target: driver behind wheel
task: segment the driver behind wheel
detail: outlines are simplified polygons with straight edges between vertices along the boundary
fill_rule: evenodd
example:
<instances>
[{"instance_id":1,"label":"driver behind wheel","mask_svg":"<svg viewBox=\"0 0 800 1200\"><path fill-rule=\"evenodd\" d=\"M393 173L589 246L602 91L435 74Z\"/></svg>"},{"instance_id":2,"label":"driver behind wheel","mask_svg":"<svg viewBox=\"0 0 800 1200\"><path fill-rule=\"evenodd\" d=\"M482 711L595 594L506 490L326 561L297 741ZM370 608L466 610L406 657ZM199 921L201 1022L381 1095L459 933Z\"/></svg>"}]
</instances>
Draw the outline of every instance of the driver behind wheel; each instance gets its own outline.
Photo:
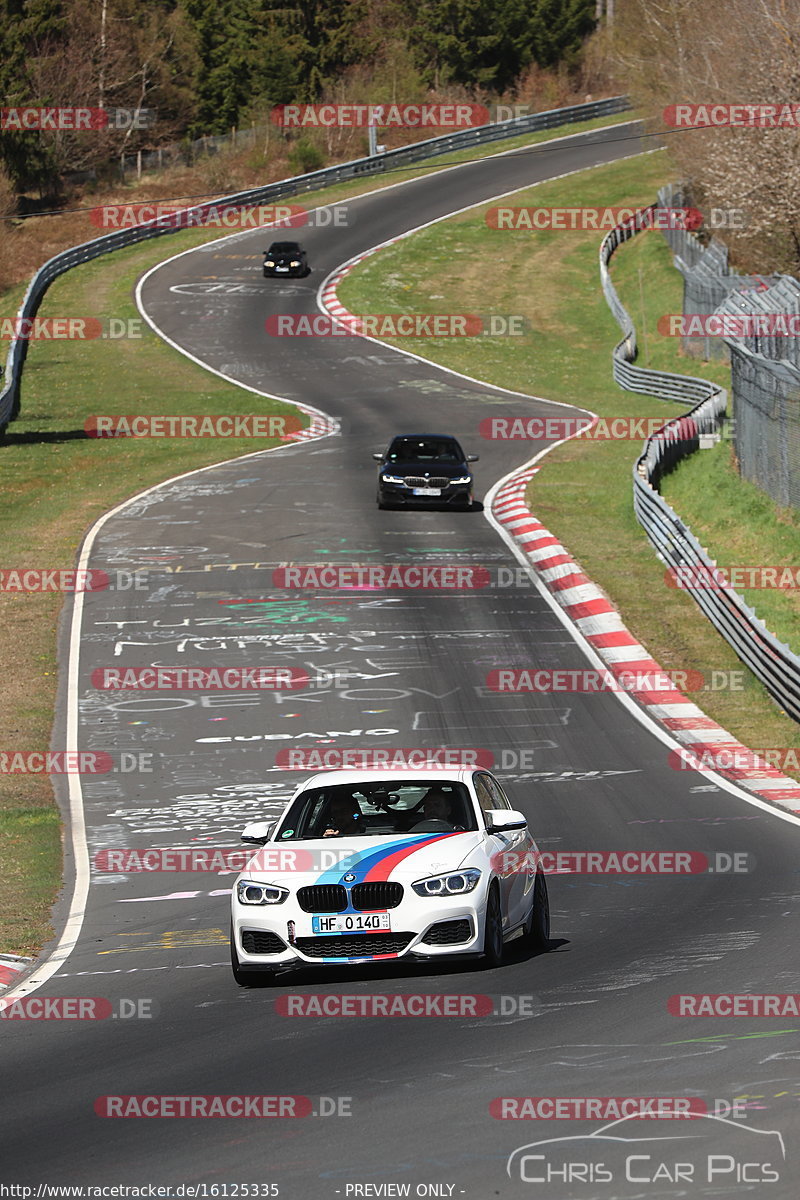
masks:
<instances>
[{"instance_id":1,"label":"driver behind wheel","mask_svg":"<svg viewBox=\"0 0 800 1200\"><path fill-rule=\"evenodd\" d=\"M427 820L440 820L452 823L452 805L450 796L440 788L431 788L426 794L420 812L420 819Z\"/></svg>"},{"instance_id":2,"label":"driver behind wheel","mask_svg":"<svg viewBox=\"0 0 800 1200\"><path fill-rule=\"evenodd\" d=\"M429 789L418 812L418 822L435 821L440 821L450 825L456 830L464 830L463 811L460 802L450 793L438 786L434 786Z\"/></svg>"},{"instance_id":3,"label":"driver behind wheel","mask_svg":"<svg viewBox=\"0 0 800 1200\"><path fill-rule=\"evenodd\" d=\"M327 826L323 834L324 837L362 835L365 830L363 814L356 800L337 795L331 802Z\"/></svg>"}]
</instances>

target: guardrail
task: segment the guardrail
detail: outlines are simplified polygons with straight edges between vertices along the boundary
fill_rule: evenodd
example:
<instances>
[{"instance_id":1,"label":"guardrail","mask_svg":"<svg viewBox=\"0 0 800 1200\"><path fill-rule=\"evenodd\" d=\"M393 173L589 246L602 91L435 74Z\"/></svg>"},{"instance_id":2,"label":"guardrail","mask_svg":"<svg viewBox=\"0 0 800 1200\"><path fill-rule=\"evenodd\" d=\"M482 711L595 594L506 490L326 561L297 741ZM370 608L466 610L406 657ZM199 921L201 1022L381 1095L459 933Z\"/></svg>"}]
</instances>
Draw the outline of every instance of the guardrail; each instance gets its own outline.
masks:
<instances>
[{"instance_id":1,"label":"guardrail","mask_svg":"<svg viewBox=\"0 0 800 1200\"><path fill-rule=\"evenodd\" d=\"M601 282L606 299L625 336L613 349L614 379L625 389L674 400L695 401L691 411L669 421L644 443L643 451L633 467L633 501L635 514L662 563L678 571L683 569L682 584L714 626L787 714L800 722L800 658L775 637L736 591L715 577L716 565L688 528L658 492L659 479L680 460L698 449L700 434L716 432L723 419L727 401L726 391L706 380L634 367L636 352L636 331L610 280L608 264L615 250L642 229L642 224L629 223L615 228L603 240L600 251Z\"/></svg>"},{"instance_id":2,"label":"guardrail","mask_svg":"<svg viewBox=\"0 0 800 1200\"><path fill-rule=\"evenodd\" d=\"M176 232L185 213L187 222L223 205L230 207L253 205L276 200L325 187L337 182L379 174L401 165L529 132L548 129L630 110L629 97L619 96L610 99L541 112L499 123L456 132L389 151L379 155L355 160L227 196L171 214L174 224L166 225L153 221L94 239L58 254L46 262L32 278L17 316L17 321L33 319L50 284L59 276L75 266L100 256L142 241ZM28 343L26 338L13 338L7 358L5 387L0 392L0 440L9 422L17 418L20 408L20 386Z\"/></svg>"}]
</instances>

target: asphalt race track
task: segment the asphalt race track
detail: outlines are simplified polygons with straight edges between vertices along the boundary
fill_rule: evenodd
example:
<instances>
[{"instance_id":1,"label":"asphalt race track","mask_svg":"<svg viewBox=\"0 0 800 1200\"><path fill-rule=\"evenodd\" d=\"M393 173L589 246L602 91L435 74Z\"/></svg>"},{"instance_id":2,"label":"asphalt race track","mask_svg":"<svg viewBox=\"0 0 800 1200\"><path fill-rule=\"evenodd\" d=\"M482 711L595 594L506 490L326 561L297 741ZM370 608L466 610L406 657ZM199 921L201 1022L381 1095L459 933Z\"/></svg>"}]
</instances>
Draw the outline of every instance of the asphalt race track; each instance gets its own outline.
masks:
<instances>
[{"instance_id":1,"label":"asphalt race track","mask_svg":"<svg viewBox=\"0 0 800 1200\"><path fill-rule=\"evenodd\" d=\"M586 660L566 629L532 585L455 592L280 591L271 575L279 563L442 563L514 568L518 562L480 511L377 511L372 455L394 432L448 431L479 456L477 497L546 444L482 441L477 426L486 415L551 415L564 409L489 388L359 338L267 338L264 319L280 311L316 313L316 290L338 264L411 228L531 183L640 151L631 123L440 172L352 202L348 227L301 230L313 273L285 283L260 278L263 230L177 256L147 276L142 308L163 334L211 367L258 390L314 405L341 422L341 434L232 462L171 482L123 506L96 534L89 565L144 574L145 588L87 593L80 628L78 746L153 757L154 768L83 778L88 856L114 847L235 846L244 823L277 813L298 777L275 762L285 748L448 746L487 749L543 850L687 851L750 856L747 874L551 876L552 949L534 957L509 945L506 965L488 973L472 962L442 970L412 965L310 971L282 977L273 987L237 988L228 963L228 874L94 871L76 947L34 996L106 998L116 1014L102 1020L22 1020L2 1025L4 1174L36 1190L39 1185L155 1185L194 1196L278 1195L286 1200L392 1195L560 1198L797 1196L800 1182L796 1017L675 1017L666 1006L676 993L793 993L797 988L798 823L668 763L668 749L611 694L493 694L484 684L494 667L579 668ZM287 666L305 669L318 684L298 692L103 692L91 686L94 668L154 666ZM493 1099L523 1097L698 1097L726 1120L628 1120L597 1139L605 1120L499 1120L490 1109ZM417 1018L287 1017L275 1005L295 993L491 995L497 1015ZM98 1099L107 1096L309 1096L311 1115L290 1119L118 1119L97 1114ZM69 620L62 629L61 731L68 729ZM71 854L61 918L67 914L75 868ZM513 1156L533 1141L565 1141Z\"/></svg>"}]
</instances>

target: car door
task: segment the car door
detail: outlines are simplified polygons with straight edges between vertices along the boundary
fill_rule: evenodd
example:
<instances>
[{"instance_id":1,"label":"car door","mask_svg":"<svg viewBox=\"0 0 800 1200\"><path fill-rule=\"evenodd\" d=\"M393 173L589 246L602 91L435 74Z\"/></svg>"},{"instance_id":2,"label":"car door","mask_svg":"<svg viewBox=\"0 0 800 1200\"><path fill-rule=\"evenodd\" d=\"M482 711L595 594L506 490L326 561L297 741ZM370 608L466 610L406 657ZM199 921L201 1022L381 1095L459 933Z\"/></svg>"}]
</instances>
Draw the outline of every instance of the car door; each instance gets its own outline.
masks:
<instances>
[{"instance_id":1,"label":"car door","mask_svg":"<svg viewBox=\"0 0 800 1200\"><path fill-rule=\"evenodd\" d=\"M504 928L514 928L525 920L531 903L530 892L533 882L534 844L528 828L520 830L507 830L490 836L497 842L498 862L501 866L501 896L503 911ZM488 809L511 811L512 806L497 780L488 773L481 773L479 799L485 814ZM482 798L486 796L486 805Z\"/></svg>"},{"instance_id":2,"label":"car door","mask_svg":"<svg viewBox=\"0 0 800 1200\"><path fill-rule=\"evenodd\" d=\"M515 838L510 848L518 865L515 872L511 892L510 907L513 912L512 924L521 924L528 915L532 899L531 895L535 881L535 874L538 851L531 830L527 827L522 830L508 831ZM515 807L508 798L501 784L492 775L491 780L493 790L501 800L499 806L512 811Z\"/></svg>"}]
</instances>

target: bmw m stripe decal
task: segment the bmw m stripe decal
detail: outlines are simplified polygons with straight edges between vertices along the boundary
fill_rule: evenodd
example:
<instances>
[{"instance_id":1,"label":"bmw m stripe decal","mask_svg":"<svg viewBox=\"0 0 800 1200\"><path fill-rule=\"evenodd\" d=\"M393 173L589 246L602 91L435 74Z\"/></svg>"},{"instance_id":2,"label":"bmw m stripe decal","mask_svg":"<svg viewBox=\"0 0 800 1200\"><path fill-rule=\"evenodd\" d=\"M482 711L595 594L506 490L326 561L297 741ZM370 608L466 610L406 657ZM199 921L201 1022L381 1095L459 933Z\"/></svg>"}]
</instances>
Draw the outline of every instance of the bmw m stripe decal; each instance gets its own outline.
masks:
<instances>
[{"instance_id":1,"label":"bmw m stripe decal","mask_svg":"<svg viewBox=\"0 0 800 1200\"><path fill-rule=\"evenodd\" d=\"M341 883L344 874L352 874L356 877L349 884L387 880L396 866L418 850L444 839L460 835L452 833L444 833L400 838L390 842L383 843L379 849L369 852L354 853L320 875L317 880L317 884Z\"/></svg>"}]
</instances>

